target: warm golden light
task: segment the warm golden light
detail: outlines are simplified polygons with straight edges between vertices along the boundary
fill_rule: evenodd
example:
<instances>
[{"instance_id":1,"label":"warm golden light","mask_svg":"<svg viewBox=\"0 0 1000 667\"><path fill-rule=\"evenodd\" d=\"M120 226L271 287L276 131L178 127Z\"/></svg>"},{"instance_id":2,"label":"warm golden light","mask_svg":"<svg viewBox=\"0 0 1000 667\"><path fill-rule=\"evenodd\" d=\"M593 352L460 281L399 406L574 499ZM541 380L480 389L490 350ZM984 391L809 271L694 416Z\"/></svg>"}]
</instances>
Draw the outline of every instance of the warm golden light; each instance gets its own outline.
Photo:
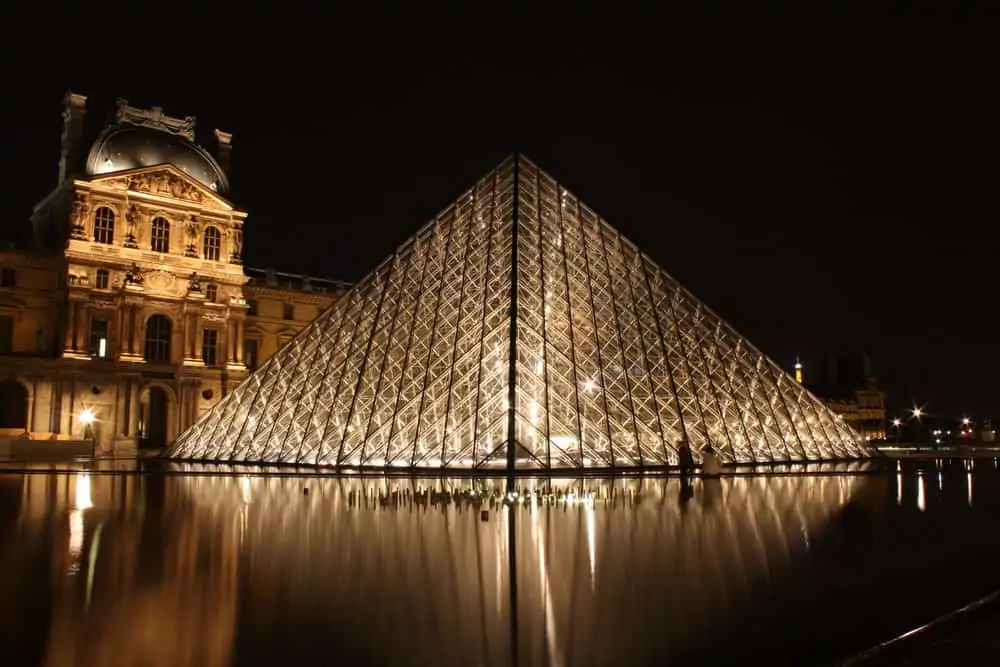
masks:
<instances>
[{"instance_id":1,"label":"warm golden light","mask_svg":"<svg viewBox=\"0 0 1000 667\"><path fill-rule=\"evenodd\" d=\"M81 412L79 416L79 420L82 424L87 425L93 424L96 419L94 412L90 408L86 408Z\"/></svg>"}]
</instances>

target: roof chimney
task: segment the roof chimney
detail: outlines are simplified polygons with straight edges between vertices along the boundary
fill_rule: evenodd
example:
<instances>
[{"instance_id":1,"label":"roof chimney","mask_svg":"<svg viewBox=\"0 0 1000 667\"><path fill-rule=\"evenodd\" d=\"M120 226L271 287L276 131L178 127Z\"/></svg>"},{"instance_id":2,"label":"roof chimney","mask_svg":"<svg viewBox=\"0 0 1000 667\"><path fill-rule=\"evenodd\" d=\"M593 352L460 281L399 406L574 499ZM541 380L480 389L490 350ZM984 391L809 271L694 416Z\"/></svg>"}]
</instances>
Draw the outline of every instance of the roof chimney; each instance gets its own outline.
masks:
<instances>
[{"instance_id":1,"label":"roof chimney","mask_svg":"<svg viewBox=\"0 0 1000 667\"><path fill-rule=\"evenodd\" d=\"M230 162L232 146L231 144L232 138L232 134L215 128L214 132L217 142L216 157L221 167L227 176L230 174Z\"/></svg>"},{"instance_id":2,"label":"roof chimney","mask_svg":"<svg viewBox=\"0 0 1000 667\"><path fill-rule=\"evenodd\" d=\"M86 110L86 96L69 92L64 96L63 125L61 140L62 144L60 163L59 183L61 183L80 172L83 166L82 145L83 123Z\"/></svg>"}]
</instances>

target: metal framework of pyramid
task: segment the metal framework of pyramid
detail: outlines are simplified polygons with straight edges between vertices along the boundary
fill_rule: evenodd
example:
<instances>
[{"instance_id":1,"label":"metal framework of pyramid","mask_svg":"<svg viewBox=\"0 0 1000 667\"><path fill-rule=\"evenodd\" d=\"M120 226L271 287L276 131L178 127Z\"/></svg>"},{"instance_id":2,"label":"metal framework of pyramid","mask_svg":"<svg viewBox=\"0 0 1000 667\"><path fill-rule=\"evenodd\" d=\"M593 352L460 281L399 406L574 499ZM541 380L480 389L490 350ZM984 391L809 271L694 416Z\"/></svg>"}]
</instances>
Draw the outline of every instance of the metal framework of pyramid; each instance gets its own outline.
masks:
<instances>
[{"instance_id":1,"label":"metal framework of pyramid","mask_svg":"<svg viewBox=\"0 0 1000 667\"><path fill-rule=\"evenodd\" d=\"M616 469L677 466L679 445L687 441L697 461L708 444L728 463L788 462L866 457L861 436L586 206L523 156L511 156L443 211L189 429L173 445L168 455L180 459L346 467L389 467L470 470Z\"/></svg>"}]
</instances>

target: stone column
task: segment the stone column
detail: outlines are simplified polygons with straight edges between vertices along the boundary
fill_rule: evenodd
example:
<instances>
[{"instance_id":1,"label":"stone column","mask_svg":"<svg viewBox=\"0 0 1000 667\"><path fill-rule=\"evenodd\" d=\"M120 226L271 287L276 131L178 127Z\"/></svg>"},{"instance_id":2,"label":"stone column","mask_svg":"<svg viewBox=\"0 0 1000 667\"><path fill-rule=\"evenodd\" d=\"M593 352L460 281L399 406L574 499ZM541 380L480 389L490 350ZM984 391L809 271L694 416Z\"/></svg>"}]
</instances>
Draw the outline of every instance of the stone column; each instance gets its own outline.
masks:
<instances>
[{"instance_id":1,"label":"stone column","mask_svg":"<svg viewBox=\"0 0 1000 667\"><path fill-rule=\"evenodd\" d=\"M136 347L135 334L136 304L126 304L126 314L123 320L124 327L123 334L123 340L127 341L127 353L134 356Z\"/></svg>"},{"instance_id":2,"label":"stone column","mask_svg":"<svg viewBox=\"0 0 1000 667\"><path fill-rule=\"evenodd\" d=\"M141 389L137 381L130 380L129 413L129 421L127 428L129 438L138 439L138 432L140 395Z\"/></svg>"},{"instance_id":3,"label":"stone column","mask_svg":"<svg viewBox=\"0 0 1000 667\"><path fill-rule=\"evenodd\" d=\"M89 304L85 302L81 302L76 308L77 322L74 344L74 349L78 352L84 353L88 351L87 348L89 328L90 311Z\"/></svg>"},{"instance_id":4,"label":"stone column","mask_svg":"<svg viewBox=\"0 0 1000 667\"><path fill-rule=\"evenodd\" d=\"M133 308L134 347L136 356L144 357L144 352L145 324L143 314L138 303Z\"/></svg>"},{"instance_id":5,"label":"stone column","mask_svg":"<svg viewBox=\"0 0 1000 667\"><path fill-rule=\"evenodd\" d=\"M243 328L244 324L242 319L237 319L235 322L235 344L234 342L235 350L235 359L237 364L243 363L243 335L244 333Z\"/></svg>"},{"instance_id":6,"label":"stone column","mask_svg":"<svg viewBox=\"0 0 1000 667\"><path fill-rule=\"evenodd\" d=\"M66 323L66 332L64 346L64 351L72 351L75 334L76 312L76 302L69 299Z\"/></svg>"},{"instance_id":7,"label":"stone column","mask_svg":"<svg viewBox=\"0 0 1000 667\"><path fill-rule=\"evenodd\" d=\"M195 318L194 322L195 326L194 333L195 331L194 342L194 359L197 361L203 361L203 352L202 348L203 334L203 327L201 326L199 318Z\"/></svg>"},{"instance_id":8,"label":"stone column","mask_svg":"<svg viewBox=\"0 0 1000 667\"><path fill-rule=\"evenodd\" d=\"M183 331L182 344L182 361L191 358L190 352L191 346L190 319L189 313L183 312L181 319L181 323Z\"/></svg>"}]
</instances>

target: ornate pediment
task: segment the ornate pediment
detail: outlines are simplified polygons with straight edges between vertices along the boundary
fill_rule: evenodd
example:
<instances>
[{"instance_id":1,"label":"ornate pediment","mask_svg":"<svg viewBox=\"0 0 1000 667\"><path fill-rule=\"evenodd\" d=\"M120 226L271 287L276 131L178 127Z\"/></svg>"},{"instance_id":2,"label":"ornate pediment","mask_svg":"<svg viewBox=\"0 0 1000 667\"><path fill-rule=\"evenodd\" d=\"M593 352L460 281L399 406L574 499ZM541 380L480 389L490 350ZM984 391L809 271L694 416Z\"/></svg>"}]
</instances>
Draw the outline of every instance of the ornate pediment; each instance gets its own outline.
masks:
<instances>
[{"instance_id":1,"label":"ornate pediment","mask_svg":"<svg viewBox=\"0 0 1000 667\"><path fill-rule=\"evenodd\" d=\"M173 295L179 293L176 276L168 271L157 270L146 273L143 277L146 290L153 293L169 294Z\"/></svg>"},{"instance_id":2,"label":"ornate pediment","mask_svg":"<svg viewBox=\"0 0 1000 667\"><path fill-rule=\"evenodd\" d=\"M103 176L96 176L89 179L92 184L107 188L179 200L217 210L230 211L234 209L232 205L203 184L171 165L161 165L113 173Z\"/></svg>"}]
</instances>

